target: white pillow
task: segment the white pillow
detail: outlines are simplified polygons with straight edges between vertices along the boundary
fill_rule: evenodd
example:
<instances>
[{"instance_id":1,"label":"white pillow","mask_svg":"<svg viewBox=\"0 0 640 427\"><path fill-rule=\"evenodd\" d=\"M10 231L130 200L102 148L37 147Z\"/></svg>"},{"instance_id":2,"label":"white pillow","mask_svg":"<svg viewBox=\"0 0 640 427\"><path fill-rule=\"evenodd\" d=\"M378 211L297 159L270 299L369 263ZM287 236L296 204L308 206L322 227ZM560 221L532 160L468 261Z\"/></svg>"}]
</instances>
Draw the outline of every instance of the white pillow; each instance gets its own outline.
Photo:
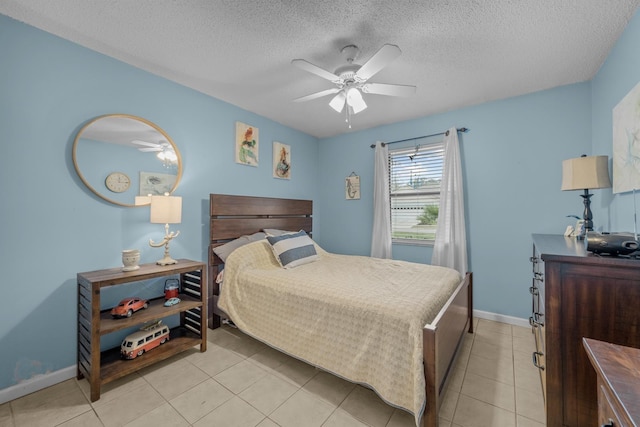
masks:
<instances>
[{"instance_id":1,"label":"white pillow","mask_svg":"<svg viewBox=\"0 0 640 427\"><path fill-rule=\"evenodd\" d=\"M213 252L224 262L226 262L226 258L236 249L247 244L260 240L265 239L267 235L263 232L258 232L251 235L247 235L243 236L219 246L213 247Z\"/></svg>"},{"instance_id":2,"label":"white pillow","mask_svg":"<svg viewBox=\"0 0 640 427\"><path fill-rule=\"evenodd\" d=\"M315 261L318 257L314 244L310 237L302 230L300 232L288 234L284 234L279 236L267 236L267 239L271 245L274 253L280 264L285 268L291 268Z\"/></svg>"},{"instance_id":3,"label":"white pillow","mask_svg":"<svg viewBox=\"0 0 640 427\"><path fill-rule=\"evenodd\" d=\"M296 233L295 231L291 231L276 229L263 229L263 230L267 235L268 236L280 236L284 234L289 234Z\"/></svg>"}]
</instances>

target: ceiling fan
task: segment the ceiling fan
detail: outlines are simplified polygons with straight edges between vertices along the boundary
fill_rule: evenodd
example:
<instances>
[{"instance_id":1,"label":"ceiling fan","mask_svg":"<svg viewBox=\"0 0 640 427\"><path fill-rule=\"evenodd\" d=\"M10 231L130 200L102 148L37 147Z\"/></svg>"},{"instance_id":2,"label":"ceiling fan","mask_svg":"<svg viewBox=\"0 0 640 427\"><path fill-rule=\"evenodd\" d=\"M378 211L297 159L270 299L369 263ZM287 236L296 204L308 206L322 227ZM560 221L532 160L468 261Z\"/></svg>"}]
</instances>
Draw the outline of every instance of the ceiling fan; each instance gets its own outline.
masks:
<instances>
[{"instance_id":1,"label":"ceiling fan","mask_svg":"<svg viewBox=\"0 0 640 427\"><path fill-rule=\"evenodd\" d=\"M368 108L361 93L406 97L415 94L416 86L394 84L374 83L367 82L369 79L400 55L401 51L397 45L385 44L366 62L362 65L353 63L359 52L359 48L354 45L348 45L342 48L341 52L346 58L347 64L336 69L334 74L303 59L292 59L292 64L302 69L332 82L336 87L294 99L295 102L308 101L329 95L336 94L328 104L339 113L347 106L347 121L350 125L350 113L356 114Z\"/></svg>"},{"instance_id":2,"label":"ceiling fan","mask_svg":"<svg viewBox=\"0 0 640 427\"><path fill-rule=\"evenodd\" d=\"M131 143L140 146L137 147L139 151L148 152L160 151L159 152L166 150L171 145L167 141L155 142L149 142L141 140L132 140Z\"/></svg>"},{"instance_id":3,"label":"ceiling fan","mask_svg":"<svg viewBox=\"0 0 640 427\"><path fill-rule=\"evenodd\" d=\"M138 150L142 152L157 152L157 157L167 165L177 162L177 157L173 148L168 141L153 142L149 142L140 140L132 140L131 143L138 146Z\"/></svg>"}]
</instances>

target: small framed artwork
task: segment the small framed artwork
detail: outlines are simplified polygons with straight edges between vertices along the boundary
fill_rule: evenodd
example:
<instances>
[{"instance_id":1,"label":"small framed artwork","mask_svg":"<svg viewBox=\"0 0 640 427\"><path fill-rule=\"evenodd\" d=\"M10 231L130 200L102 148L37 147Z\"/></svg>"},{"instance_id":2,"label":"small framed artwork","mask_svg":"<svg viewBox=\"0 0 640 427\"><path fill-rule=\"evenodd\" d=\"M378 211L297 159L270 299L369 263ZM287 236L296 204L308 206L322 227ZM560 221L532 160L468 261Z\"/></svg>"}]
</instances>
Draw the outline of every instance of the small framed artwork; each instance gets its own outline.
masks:
<instances>
[{"instance_id":1,"label":"small framed artwork","mask_svg":"<svg viewBox=\"0 0 640 427\"><path fill-rule=\"evenodd\" d=\"M355 200L360 199L360 177L353 172L352 174L345 179L345 198L348 200Z\"/></svg>"},{"instance_id":2,"label":"small framed artwork","mask_svg":"<svg viewBox=\"0 0 640 427\"><path fill-rule=\"evenodd\" d=\"M163 195L170 192L174 185L177 177L175 174L168 174L152 172L145 172L141 171L140 173L139 196L156 195Z\"/></svg>"},{"instance_id":3,"label":"small framed artwork","mask_svg":"<svg viewBox=\"0 0 640 427\"><path fill-rule=\"evenodd\" d=\"M258 128L246 124L241 122L236 122L235 156L236 163L258 167L259 157L259 141Z\"/></svg>"},{"instance_id":4,"label":"small framed artwork","mask_svg":"<svg viewBox=\"0 0 640 427\"><path fill-rule=\"evenodd\" d=\"M277 178L286 179L290 179L291 167L291 150L290 146L276 141L273 141L273 177Z\"/></svg>"}]
</instances>

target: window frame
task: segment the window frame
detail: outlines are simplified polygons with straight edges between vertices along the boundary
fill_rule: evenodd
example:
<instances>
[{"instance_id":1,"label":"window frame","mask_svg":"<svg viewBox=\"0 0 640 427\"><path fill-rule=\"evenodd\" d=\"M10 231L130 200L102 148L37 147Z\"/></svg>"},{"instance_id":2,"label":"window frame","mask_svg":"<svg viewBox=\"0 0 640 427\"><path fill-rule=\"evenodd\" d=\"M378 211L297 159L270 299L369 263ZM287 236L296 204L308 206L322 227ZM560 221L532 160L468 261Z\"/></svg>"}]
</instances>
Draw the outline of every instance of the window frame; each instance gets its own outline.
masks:
<instances>
[{"instance_id":1,"label":"window frame","mask_svg":"<svg viewBox=\"0 0 640 427\"><path fill-rule=\"evenodd\" d=\"M439 184L436 188L432 187L405 194L408 197L416 197L425 196L437 199L436 205L439 207L442 177L445 157L444 142L444 138L430 141L423 140L414 145L395 148L389 148L388 155L389 181L389 201L392 244L410 245L419 246L433 246L435 242L435 230L433 239L426 239L406 237L394 237L394 231L398 232L394 224L394 199L398 200L403 197L397 190L393 190L394 184L399 178L393 173L398 170L393 165L394 157L401 156L416 156L426 158L429 156L439 164L435 168L440 172L435 174L438 178ZM437 227L437 222L433 225Z\"/></svg>"}]
</instances>

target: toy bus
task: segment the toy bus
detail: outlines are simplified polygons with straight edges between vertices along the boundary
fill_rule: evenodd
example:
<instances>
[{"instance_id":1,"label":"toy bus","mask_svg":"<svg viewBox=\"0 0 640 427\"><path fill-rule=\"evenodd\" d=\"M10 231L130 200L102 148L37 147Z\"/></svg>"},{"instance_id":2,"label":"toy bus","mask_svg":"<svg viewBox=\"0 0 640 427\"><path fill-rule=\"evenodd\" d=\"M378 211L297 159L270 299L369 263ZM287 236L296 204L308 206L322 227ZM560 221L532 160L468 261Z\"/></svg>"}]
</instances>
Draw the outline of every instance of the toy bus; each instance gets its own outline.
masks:
<instances>
[{"instance_id":1,"label":"toy bus","mask_svg":"<svg viewBox=\"0 0 640 427\"><path fill-rule=\"evenodd\" d=\"M170 339L169 328L161 323L161 320L160 320L150 325L148 325L133 333L125 337L121 345L121 356L126 359L133 359L143 354L148 351L157 347Z\"/></svg>"}]
</instances>

